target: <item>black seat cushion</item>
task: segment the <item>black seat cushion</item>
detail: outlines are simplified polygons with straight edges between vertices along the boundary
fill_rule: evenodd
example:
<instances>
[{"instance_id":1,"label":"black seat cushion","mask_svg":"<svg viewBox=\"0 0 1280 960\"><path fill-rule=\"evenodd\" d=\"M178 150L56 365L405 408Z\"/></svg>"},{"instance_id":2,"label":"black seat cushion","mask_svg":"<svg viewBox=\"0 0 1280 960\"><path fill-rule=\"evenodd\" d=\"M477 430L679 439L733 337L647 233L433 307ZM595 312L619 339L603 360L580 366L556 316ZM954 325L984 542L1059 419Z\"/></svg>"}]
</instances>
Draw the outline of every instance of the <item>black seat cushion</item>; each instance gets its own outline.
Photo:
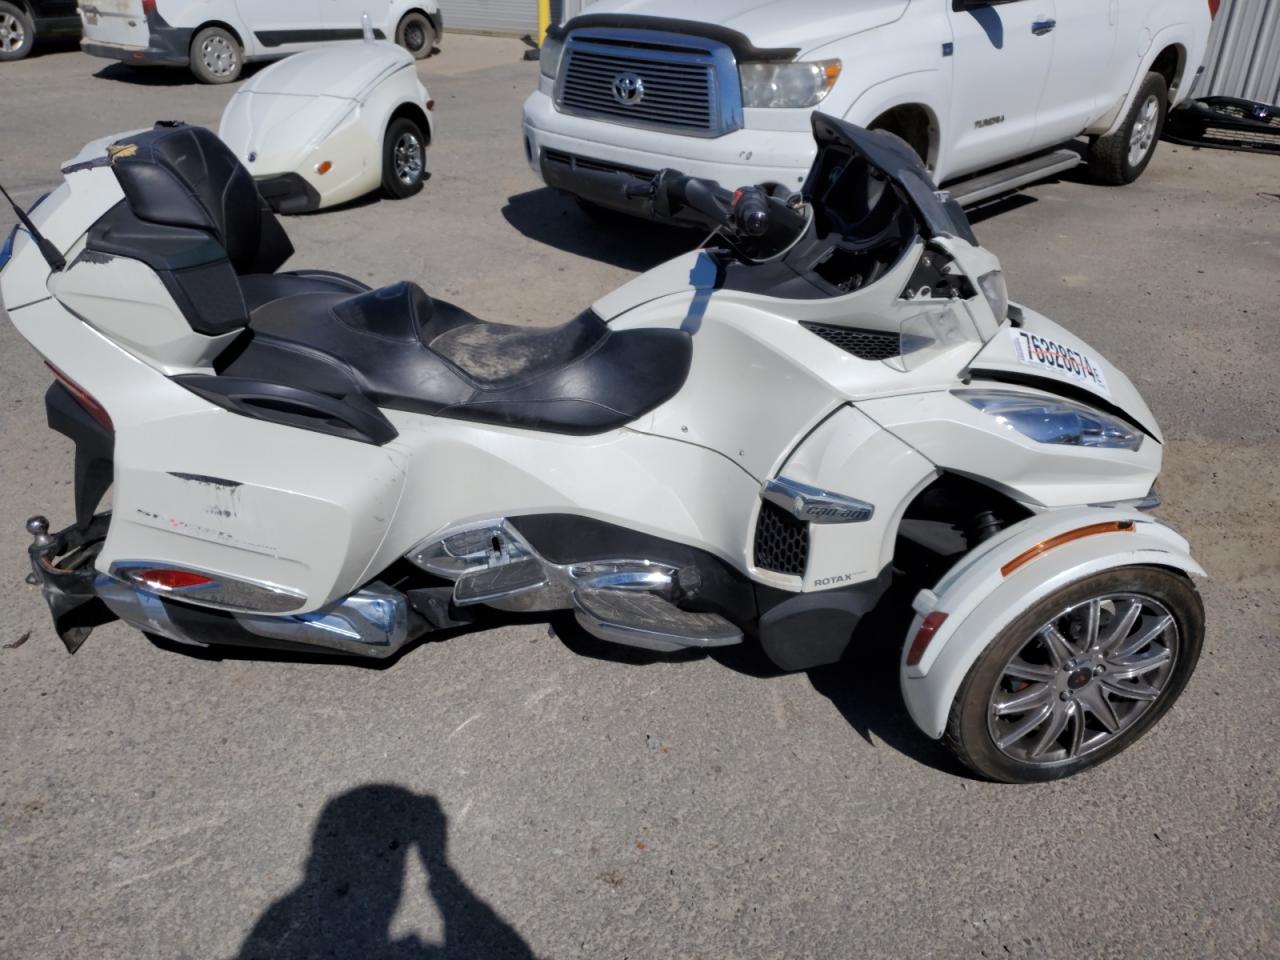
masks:
<instances>
[{"instance_id":1,"label":"black seat cushion","mask_svg":"<svg viewBox=\"0 0 1280 960\"><path fill-rule=\"evenodd\" d=\"M251 313L274 301L307 293L340 293L348 296L369 291L368 286L341 274L326 271L308 270L274 274L249 274L237 278L247 311Z\"/></svg>"},{"instance_id":2,"label":"black seat cushion","mask_svg":"<svg viewBox=\"0 0 1280 960\"><path fill-rule=\"evenodd\" d=\"M483 322L455 306L430 299L416 284L403 283L353 296L341 293L311 292L270 300L251 313L251 337L219 367L222 375L265 380L337 396L360 393L381 407L566 434L591 434L611 430L637 418L676 394L687 376L692 356L692 340L681 330L651 329L614 332L591 310L556 328L537 328Z\"/></svg>"}]
</instances>

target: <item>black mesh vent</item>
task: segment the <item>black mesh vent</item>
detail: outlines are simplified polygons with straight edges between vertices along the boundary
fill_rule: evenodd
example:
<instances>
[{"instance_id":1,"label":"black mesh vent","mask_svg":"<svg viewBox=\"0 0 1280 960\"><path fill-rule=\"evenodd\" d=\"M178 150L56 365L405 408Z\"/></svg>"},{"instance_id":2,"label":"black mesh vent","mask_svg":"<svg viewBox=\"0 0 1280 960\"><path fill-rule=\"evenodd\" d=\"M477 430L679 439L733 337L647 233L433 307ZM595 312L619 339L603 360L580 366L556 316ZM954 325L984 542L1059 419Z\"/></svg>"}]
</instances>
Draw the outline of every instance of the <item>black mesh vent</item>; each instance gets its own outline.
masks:
<instances>
[{"instance_id":1,"label":"black mesh vent","mask_svg":"<svg viewBox=\"0 0 1280 960\"><path fill-rule=\"evenodd\" d=\"M757 523L754 546L754 562L757 567L781 573L802 576L806 570L809 540L808 523L800 520L784 509L766 500L761 507Z\"/></svg>"},{"instance_id":2,"label":"black mesh vent","mask_svg":"<svg viewBox=\"0 0 1280 960\"><path fill-rule=\"evenodd\" d=\"M803 327L837 347L861 359L868 360L883 360L900 356L900 337L895 333L816 323L801 323Z\"/></svg>"}]
</instances>

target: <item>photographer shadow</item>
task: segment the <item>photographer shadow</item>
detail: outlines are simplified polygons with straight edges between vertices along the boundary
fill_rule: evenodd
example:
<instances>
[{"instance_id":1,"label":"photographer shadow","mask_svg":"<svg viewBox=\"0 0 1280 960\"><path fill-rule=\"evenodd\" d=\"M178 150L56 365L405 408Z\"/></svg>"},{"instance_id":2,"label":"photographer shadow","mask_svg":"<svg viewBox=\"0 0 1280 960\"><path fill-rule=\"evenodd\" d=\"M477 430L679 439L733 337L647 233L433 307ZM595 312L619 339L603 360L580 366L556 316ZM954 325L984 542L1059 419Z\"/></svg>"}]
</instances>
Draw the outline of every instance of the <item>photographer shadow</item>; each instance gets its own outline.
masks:
<instances>
[{"instance_id":1,"label":"photographer shadow","mask_svg":"<svg viewBox=\"0 0 1280 960\"><path fill-rule=\"evenodd\" d=\"M447 819L436 798L385 783L360 786L328 801L316 822L304 875L299 885L269 907L256 923L237 955L238 960L297 960L321 956L399 960L534 960L532 949L491 907L470 890L450 865L446 852ZM392 939L391 927L405 893L404 880L409 856L417 856L428 879L426 892L434 900L443 925L443 943L433 944L412 935Z\"/></svg>"}]
</instances>

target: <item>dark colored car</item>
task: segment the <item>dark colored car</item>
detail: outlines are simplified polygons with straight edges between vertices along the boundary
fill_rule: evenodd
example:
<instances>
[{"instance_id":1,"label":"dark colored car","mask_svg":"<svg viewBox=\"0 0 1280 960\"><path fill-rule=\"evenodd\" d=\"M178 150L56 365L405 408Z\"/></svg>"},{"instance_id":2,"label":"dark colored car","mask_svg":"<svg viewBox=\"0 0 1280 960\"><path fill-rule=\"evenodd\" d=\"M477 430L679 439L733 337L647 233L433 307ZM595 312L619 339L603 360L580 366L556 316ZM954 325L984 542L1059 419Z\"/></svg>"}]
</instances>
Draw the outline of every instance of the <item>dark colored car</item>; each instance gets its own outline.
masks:
<instances>
[{"instance_id":1,"label":"dark colored car","mask_svg":"<svg viewBox=\"0 0 1280 960\"><path fill-rule=\"evenodd\" d=\"M0 62L21 59L29 54L37 37L79 34L81 27L76 0L0 0Z\"/></svg>"}]
</instances>

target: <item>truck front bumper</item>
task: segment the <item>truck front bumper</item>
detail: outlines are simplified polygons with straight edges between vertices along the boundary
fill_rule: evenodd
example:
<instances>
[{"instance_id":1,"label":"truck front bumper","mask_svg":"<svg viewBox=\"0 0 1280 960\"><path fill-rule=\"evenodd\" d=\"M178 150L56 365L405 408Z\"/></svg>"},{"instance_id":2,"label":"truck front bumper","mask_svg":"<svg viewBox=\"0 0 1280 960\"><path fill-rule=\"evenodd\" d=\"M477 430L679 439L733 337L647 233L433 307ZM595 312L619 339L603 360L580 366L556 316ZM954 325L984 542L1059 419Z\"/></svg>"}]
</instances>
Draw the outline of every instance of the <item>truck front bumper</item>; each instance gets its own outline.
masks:
<instances>
[{"instance_id":1,"label":"truck front bumper","mask_svg":"<svg viewBox=\"0 0 1280 960\"><path fill-rule=\"evenodd\" d=\"M563 114L556 110L549 95L537 90L524 103L523 134L527 161L548 186L567 191L606 206L636 212L616 193L600 194L601 174L630 179L648 178L663 168L674 168L686 175L715 180L728 189L774 181L798 191L809 170L815 150L812 134L806 129L792 131L741 129L717 138L695 138Z\"/></svg>"}]
</instances>

